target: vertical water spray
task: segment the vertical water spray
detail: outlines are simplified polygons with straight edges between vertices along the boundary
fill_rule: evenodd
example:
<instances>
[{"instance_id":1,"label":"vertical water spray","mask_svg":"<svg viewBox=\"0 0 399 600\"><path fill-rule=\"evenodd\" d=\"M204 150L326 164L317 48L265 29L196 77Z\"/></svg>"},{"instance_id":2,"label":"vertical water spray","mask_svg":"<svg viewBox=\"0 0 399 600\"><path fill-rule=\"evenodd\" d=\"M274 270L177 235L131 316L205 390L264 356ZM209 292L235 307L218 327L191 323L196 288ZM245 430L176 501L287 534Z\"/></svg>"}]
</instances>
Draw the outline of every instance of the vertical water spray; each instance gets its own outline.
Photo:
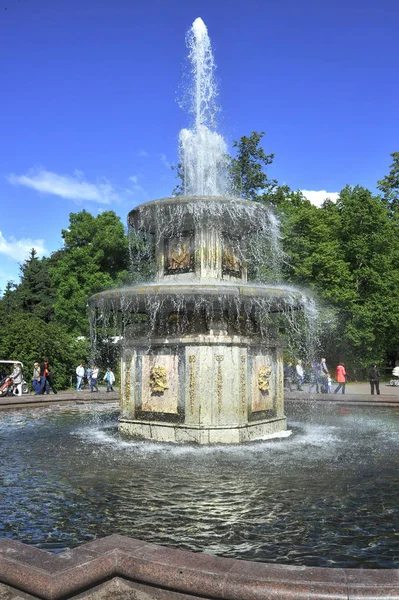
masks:
<instances>
[{"instance_id":1,"label":"vertical water spray","mask_svg":"<svg viewBox=\"0 0 399 600\"><path fill-rule=\"evenodd\" d=\"M214 74L215 70L215 64L210 41L206 26L201 18L197 18L187 34L186 41L189 51L188 57L191 63L192 84L190 88L190 111L194 116L192 129L182 129L179 135L179 154L184 174L184 195L196 195L219 196L224 195L228 192L227 177L227 146L222 136L215 131L217 107L216 100L218 93Z\"/></svg>"}]
</instances>

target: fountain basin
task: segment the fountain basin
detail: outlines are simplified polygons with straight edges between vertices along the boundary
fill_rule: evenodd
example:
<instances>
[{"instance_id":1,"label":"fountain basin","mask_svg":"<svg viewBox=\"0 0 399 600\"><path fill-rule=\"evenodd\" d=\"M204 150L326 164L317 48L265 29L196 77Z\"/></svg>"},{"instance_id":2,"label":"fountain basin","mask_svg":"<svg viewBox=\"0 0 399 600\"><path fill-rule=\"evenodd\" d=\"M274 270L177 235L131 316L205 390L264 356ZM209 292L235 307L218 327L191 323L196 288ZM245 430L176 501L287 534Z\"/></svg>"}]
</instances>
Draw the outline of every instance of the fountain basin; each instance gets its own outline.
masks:
<instances>
[{"instance_id":1,"label":"fountain basin","mask_svg":"<svg viewBox=\"0 0 399 600\"><path fill-rule=\"evenodd\" d=\"M142 204L131 211L128 216L128 225L134 229L156 234L156 233L189 231L205 225L217 229L223 229L234 236L260 231L267 231L270 225L271 214L267 207L263 204L232 196L213 196L191 195L189 196L178 196L152 200Z\"/></svg>"},{"instance_id":2,"label":"fountain basin","mask_svg":"<svg viewBox=\"0 0 399 600\"><path fill-rule=\"evenodd\" d=\"M117 406L85 405L3 411L0 423L0 459L2 471L0 515L1 535L54 553L115 533L179 549L214 554L226 558L275 564L278 570L309 567L330 567L330 571L353 568L361 572L376 568L383 572L397 567L398 541L396 533L398 481L397 472L398 434L395 409L351 407L345 412L331 403L305 404L289 403L287 410L291 437L244 445L203 447L142 442L121 435L117 427Z\"/></svg>"},{"instance_id":3,"label":"fountain basin","mask_svg":"<svg viewBox=\"0 0 399 600\"><path fill-rule=\"evenodd\" d=\"M179 281L173 282L165 282L148 283L100 292L90 297L89 305L95 308L110 307L116 310L143 312L154 309L153 299L160 299L160 304L167 303L171 309L181 305L183 299L197 307L202 304L206 306L210 302L222 306L228 299L233 300L235 305L243 307L248 306L270 312L280 312L286 309L293 310L302 309L306 300L303 294L297 290L287 287L268 286L261 284L242 283L200 282Z\"/></svg>"}]
</instances>

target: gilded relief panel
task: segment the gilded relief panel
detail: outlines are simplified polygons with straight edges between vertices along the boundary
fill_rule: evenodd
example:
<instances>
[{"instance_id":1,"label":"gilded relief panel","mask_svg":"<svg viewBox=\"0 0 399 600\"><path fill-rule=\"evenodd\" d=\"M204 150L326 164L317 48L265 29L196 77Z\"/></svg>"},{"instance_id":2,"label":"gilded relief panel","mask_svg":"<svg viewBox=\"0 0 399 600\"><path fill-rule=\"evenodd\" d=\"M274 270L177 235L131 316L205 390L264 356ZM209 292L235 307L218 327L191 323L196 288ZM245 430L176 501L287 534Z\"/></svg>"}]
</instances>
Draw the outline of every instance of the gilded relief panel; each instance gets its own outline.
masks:
<instances>
[{"instance_id":1,"label":"gilded relief panel","mask_svg":"<svg viewBox=\"0 0 399 600\"><path fill-rule=\"evenodd\" d=\"M148 412L177 414L178 410L178 356L174 355L144 355L142 358L142 376L141 389L142 411Z\"/></svg>"},{"instance_id":2,"label":"gilded relief panel","mask_svg":"<svg viewBox=\"0 0 399 600\"><path fill-rule=\"evenodd\" d=\"M236 277L242 277L242 264L240 246L238 240L233 239L223 236L222 270L222 274L224 274Z\"/></svg>"},{"instance_id":3,"label":"gilded relief panel","mask_svg":"<svg viewBox=\"0 0 399 600\"><path fill-rule=\"evenodd\" d=\"M195 271L194 251L193 244L193 236L189 234L177 237L167 238L164 241L164 269L165 275L184 273Z\"/></svg>"},{"instance_id":4,"label":"gilded relief panel","mask_svg":"<svg viewBox=\"0 0 399 600\"><path fill-rule=\"evenodd\" d=\"M274 395L273 372L271 360L268 356L254 356L252 360L251 377L251 408L252 412L255 412L273 409L273 397Z\"/></svg>"}]
</instances>

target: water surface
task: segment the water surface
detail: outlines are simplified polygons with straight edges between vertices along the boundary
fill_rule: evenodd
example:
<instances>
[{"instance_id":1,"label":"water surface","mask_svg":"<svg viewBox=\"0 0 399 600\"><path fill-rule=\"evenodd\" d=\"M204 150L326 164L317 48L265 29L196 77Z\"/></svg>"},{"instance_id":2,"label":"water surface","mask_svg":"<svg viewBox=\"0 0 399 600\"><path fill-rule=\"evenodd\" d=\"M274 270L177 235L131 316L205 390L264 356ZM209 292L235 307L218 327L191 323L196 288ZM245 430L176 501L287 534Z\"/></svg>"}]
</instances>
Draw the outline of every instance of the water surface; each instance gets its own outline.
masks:
<instances>
[{"instance_id":1,"label":"water surface","mask_svg":"<svg viewBox=\"0 0 399 600\"><path fill-rule=\"evenodd\" d=\"M122 438L117 431L117 409L93 404L78 407L42 408L0 413L0 535L51 551L60 551L112 533L118 533L166 545L229 557L285 564L339 567L392 568L397 566L399 551L398 529L398 424L396 411L380 408L343 411L329 404L306 407L297 404L287 408L292 437L237 447L192 447L132 441Z\"/></svg>"}]
</instances>

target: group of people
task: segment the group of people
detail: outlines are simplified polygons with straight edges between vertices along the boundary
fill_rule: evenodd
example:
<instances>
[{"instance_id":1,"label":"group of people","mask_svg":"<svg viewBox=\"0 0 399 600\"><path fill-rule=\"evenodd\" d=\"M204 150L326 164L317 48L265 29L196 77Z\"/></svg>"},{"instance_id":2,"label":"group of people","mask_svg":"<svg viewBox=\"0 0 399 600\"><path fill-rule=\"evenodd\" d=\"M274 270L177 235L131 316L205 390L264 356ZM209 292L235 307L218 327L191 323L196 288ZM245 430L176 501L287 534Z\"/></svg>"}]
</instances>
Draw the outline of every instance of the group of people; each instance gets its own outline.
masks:
<instances>
[{"instance_id":1,"label":"group of people","mask_svg":"<svg viewBox=\"0 0 399 600\"><path fill-rule=\"evenodd\" d=\"M76 391L82 391L82 387L86 377L86 379L90 386L90 391L93 392L95 391L98 392L98 386L97 384L99 372L99 368L95 365L88 366L85 370L85 368L82 361L76 368ZM111 369L108 366L103 379L107 383L107 387L106 391L109 392L113 391L113 385L115 381L115 376Z\"/></svg>"},{"instance_id":2,"label":"group of people","mask_svg":"<svg viewBox=\"0 0 399 600\"><path fill-rule=\"evenodd\" d=\"M332 393L332 387L333 379L327 366L325 357L319 361L314 362L311 369L309 390L310 394L315 386L317 392ZM285 370L284 377L286 387L292 392L292 385L296 382L298 391L303 391L303 385L305 377L305 372L302 361L298 360L295 367L290 362ZM345 395L345 388L348 376L344 363L340 362L336 368L335 376L335 380L338 384L334 391L335 395L340 391ZM379 383L380 381L380 372L375 363L373 363L370 368L368 375L372 396L375 390L378 396L380 393Z\"/></svg>"},{"instance_id":3,"label":"group of people","mask_svg":"<svg viewBox=\"0 0 399 600\"><path fill-rule=\"evenodd\" d=\"M309 388L309 392L312 392L314 387L316 388L316 393L322 392L327 393L332 393L332 381L333 381L326 363L326 359L322 358L320 362L314 362L311 369L311 375ZM294 368L292 363L289 363L285 370L285 384L291 392L292 390L292 386L296 383L298 391L303 391L303 386L305 378L305 371L302 360L299 359Z\"/></svg>"},{"instance_id":4,"label":"group of people","mask_svg":"<svg viewBox=\"0 0 399 600\"><path fill-rule=\"evenodd\" d=\"M57 390L54 383L54 376L51 370L48 360L46 359L40 365L38 361L34 363L32 382L32 385L35 395L48 394L50 393L50 387L54 394L57 394ZM22 380L22 370L21 372L21 382ZM16 381L14 377L14 385ZM10 376L13 377L13 374Z\"/></svg>"}]
</instances>

